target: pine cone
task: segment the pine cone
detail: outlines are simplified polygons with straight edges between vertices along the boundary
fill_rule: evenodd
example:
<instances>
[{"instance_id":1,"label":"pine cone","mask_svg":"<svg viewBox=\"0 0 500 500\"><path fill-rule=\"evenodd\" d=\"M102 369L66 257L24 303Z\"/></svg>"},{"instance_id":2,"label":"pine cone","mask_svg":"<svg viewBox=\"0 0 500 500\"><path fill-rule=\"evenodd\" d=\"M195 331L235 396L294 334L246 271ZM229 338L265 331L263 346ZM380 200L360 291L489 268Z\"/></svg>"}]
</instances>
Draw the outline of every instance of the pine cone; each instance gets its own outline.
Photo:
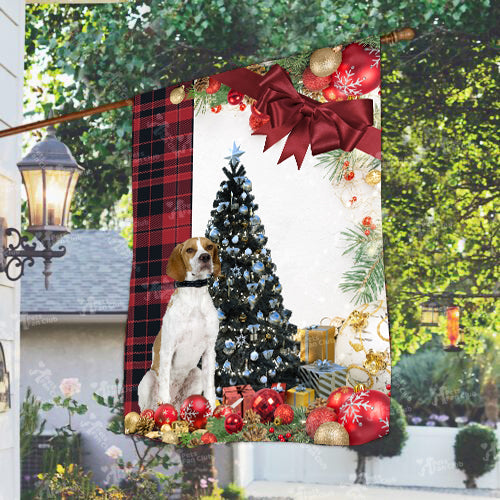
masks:
<instances>
[{"instance_id":1,"label":"pine cone","mask_svg":"<svg viewBox=\"0 0 500 500\"><path fill-rule=\"evenodd\" d=\"M319 407L325 407L328 401L324 398L316 398L313 402L309 404L306 410L306 416L307 416L315 409Z\"/></svg>"},{"instance_id":2,"label":"pine cone","mask_svg":"<svg viewBox=\"0 0 500 500\"><path fill-rule=\"evenodd\" d=\"M250 424L245 427L245 430L242 435L245 441L260 442L265 441L269 441L267 428L259 426L255 424Z\"/></svg>"},{"instance_id":3,"label":"pine cone","mask_svg":"<svg viewBox=\"0 0 500 500\"><path fill-rule=\"evenodd\" d=\"M136 429L136 433L138 434L145 435L149 432L153 430L155 425L155 421L152 419L145 417L140 417L137 423Z\"/></svg>"},{"instance_id":4,"label":"pine cone","mask_svg":"<svg viewBox=\"0 0 500 500\"><path fill-rule=\"evenodd\" d=\"M192 438L190 442L189 443L189 447L195 447L204 444L201 440L202 439L196 438Z\"/></svg>"},{"instance_id":5,"label":"pine cone","mask_svg":"<svg viewBox=\"0 0 500 500\"><path fill-rule=\"evenodd\" d=\"M261 420L259 415L253 410L250 409L245 411L244 418L244 423L247 424L256 424L261 423Z\"/></svg>"},{"instance_id":6,"label":"pine cone","mask_svg":"<svg viewBox=\"0 0 500 500\"><path fill-rule=\"evenodd\" d=\"M267 69L265 66L258 64L251 64L253 65L247 66L247 69L261 75L263 75L267 73Z\"/></svg>"},{"instance_id":7,"label":"pine cone","mask_svg":"<svg viewBox=\"0 0 500 500\"><path fill-rule=\"evenodd\" d=\"M209 84L209 77L204 77L197 79L194 84L194 89L198 92L202 92L206 90L208 88Z\"/></svg>"},{"instance_id":8,"label":"pine cone","mask_svg":"<svg viewBox=\"0 0 500 500\"><path fill-rule=\"evenodd\" d=\"M321 91L310 91L304 87L302 90L302 93L315 100L321 102L328 102Z\"/></svg>"}]
</instances>

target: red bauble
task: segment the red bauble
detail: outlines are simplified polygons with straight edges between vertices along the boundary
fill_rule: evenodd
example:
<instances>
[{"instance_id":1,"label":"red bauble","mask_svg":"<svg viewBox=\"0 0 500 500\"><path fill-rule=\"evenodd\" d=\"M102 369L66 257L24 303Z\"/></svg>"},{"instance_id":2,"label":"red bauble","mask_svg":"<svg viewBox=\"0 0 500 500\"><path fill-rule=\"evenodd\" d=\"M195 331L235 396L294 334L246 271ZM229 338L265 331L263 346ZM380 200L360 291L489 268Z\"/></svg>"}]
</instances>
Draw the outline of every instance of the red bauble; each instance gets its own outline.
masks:
<instances>
[{"instance_id":1,"label":"red bauble","mask_svg":"<svg viewBox=\"0 0 500 500\"><path fill-rule=\"evenodd\" d=\"M214 94L219 90L221 86L221 82L212 77L210 77L209 80L209 84L206 90L206 93L209 94Z\"/></svg>"},{"instance_id":2,"label":"red bauble","mask_svg":"<svg viewBox=\"0 0 500 500\"><path fill-rule=\"evenodd\" d=\"M207 444L218 442L216 437L213 433L209 432L205 432L201 437L201 439L202 443Z\"/></svg>"},{"instance_id":3,"label":"red bauble","mask_svg":"<svg viewBox=\"0 0 500 500\"><path fill-rule=\"evenodd\" d=\"M241 103L239 107L240 111L244 111L246 108L247 107L246 104L242 103Z\"/></svg>"},{"instance_id":4,"label":"red bauble","mask_svg":"<svg viewBox=\"0 0 500 500\"><path fill-rule=\"evenodd\" d=\"M324 77L319 77L313 74L310 68L311 67L307 67L303 73L302 78L303 83L306 88L311 91L319 91L324 89L329 86L331 79L331 75Z\"/></svg>"},{"instance_id":5,"label":"red bauble","mask_svg":"<svg viewBox=\"0 0 500 500\"><path fill-rule=\"evenodd\" d=\"M264 388L256 392L252 401L251 408L260 416L262 424L272 421L274 418L274 412L283 402L281 395L276 390Z\"/></svg>"},{"instance_id":6,"label":"red bauble","mask_svg":"<svg viewBox=\"0 0 500 500\"><path fill-rule=\"evenodd\" d=\"M344 175L345 180L350 181L355 177L354 171L351 170L351 171L346 172Z\"/></svg>"},{"instance_id":7,"label":"red bauble","mask_svg":"<svg viewBox=\"0 0 500 500\"><path fill-rule=\"evenodd\" d=\"M191 395L182 404L180 410L180 418L189 423L190 429L199 429L205 427L208 418L212 413L210 405L207 399L201 395Z\"/></svg>"},{"instance_id":8,"label":"red bauble","mask_svg":"<svg viewBox=\"0 0 500 500\"><path fill-rule=\"evenodd\" d=\"M141 412L140 416L143 417L150 419L154 419L155 415L155 412L151 409L145 409L145 410Z\"/></svg>"},{"instance_id":9,"label":"red bauble","mask_svg":"<svg viewBox=\"0 0 500 500\"><path fill-rule=\"evenodd\" d=\"M372 218L369 216L367 216L363 218L362 222L363 226L371 226L372 224Z\"/></svg>"},{"instance_id":10,"label":"red bauble","mask_svg":"<svg viewBox=\"0 0 500 500\"><path fill-rule=\"evenodd\" d=\"M163 424L170 424L178 419L178 413L174 406L170 404L164 404L160 405L154 414L154 419L156 424L160 429Z\"/></svg>"},{"instance_id":11,"label":"red bauble","mask_svg":"<svg viewBox=\"0 0 500 500\"><path fill-rule=\"evenodd\" d=\"M294 411L293 409L290 405L286 404L281 404L281 405L277 407L274 413L274 418L280 418L282 423L282 424L286 425L291 424L294 418Z\"/></svg>"},{"instance_id":12,"label":"red bauble","mask_svg":"<svg viewBox=\"0 0 500 500\"><path fill-rule=\"evenodd\" d=\"M352 388L345 386L343 386L336 389L332 392L328 398L327 403L327 407L331 408L338 413L339 409L345 402L354 392Z\"/></svg>"},{"instance_id":13,"label":"red bauble","mask_svg":"<svg viewBox=\"0 0 500 500\"><path fill-rule=\"evenodd\" d=\"M243 427L244 422L242 417L238 414L232 413L225 418L224 425L225 429L229 434L233 434L241 431Z\"/></svg>"},{"instance_id":14,"label":"red bauble","mask_svg":"<svg viewBox=\"0 0 500 500\"><path fill-rule=\"evenodd\" d=\"M370 229L369 231L368 229L364 231L364 234L367 236L371 235L370 234Z\"/></svg>"},{"instance_id":15,"label":"red bauble","mask_svg":"<svg viewBox=\"0 0 500 500\"><path fill-rule=\"evenodd\" d=\"M368 390L353 393L340 408L338 421L343 425L349 434L349 439L350 445L358 445L366 443L374 439L385 436L389 431L390 407L390 398L385 394L376 390Z\"/></svg>"},{"instance_id":16,"label":"red bauble","mask_svg":"<svg viewBox=\"0 0 500 500\"><path fill-rule=\"evenodd\" d=\"M240 104L243 100L244 96L245 95L233 89L231 89L228 93L227 99L228 103L232 105L236 105Z\"/></svg>"},{"instance_id":17,"label":"red bauble","mask_svg":"<svg viewBox=\"0 0 500 500\"><path fill-rule=\"evenodd\" d=\"M224 418L228 415L232 413L233 413L233 409L231 406L225 405L218 405L213 412L213 416L218 419Z\"/></svg>"},{"instance_id":18,"label":"red bauble","mask_svg":"<svg viewBox=\"0 0 500 500\"><path fill-rule=\"evenodd\" d=\"M252 114L249 119L249 124L253 131L254 131L258 130L261 126L270 121L270 117L268 115L264 115L258 116L254 114Z\"/></svg>"},{"instance_id":19,"label":"red bauble","mask_svg":"<svg viewBox=\"0 0 500 500\"><path fill-rule=\"evenodd\" d=\"M343 92L334 86L330 85L322 91L324 97L329 101L338 101L347 99L347 95Z\"/></svg>"},{"instance_id":20,"label":"red bauble","mask_svg":"<svg viewBox=\"0 0 500 500\"><path fill-rule=\"evenodd\" d=\"M342 53L342 62L335 73L332 76L332 85L347 96L363 95L368 93L376 88L380 85L380 51L369 46L364 46L357 43L352 43L345 48Z\"/></svg>"},{"instance_id":21,"label":"red bauble","mask_svg":"<svg viewBox=\"0 0 500 500\"><path fill-rule=\"evenodd\" d=\"M332 422L337 421L337 416L336 412L332 409L327 407L318 407L311 412L307 417L305 426L306 432L311 439L314 439L314 435L316 431L320 425L326 422Z\"/></svg>"}]
</instances>

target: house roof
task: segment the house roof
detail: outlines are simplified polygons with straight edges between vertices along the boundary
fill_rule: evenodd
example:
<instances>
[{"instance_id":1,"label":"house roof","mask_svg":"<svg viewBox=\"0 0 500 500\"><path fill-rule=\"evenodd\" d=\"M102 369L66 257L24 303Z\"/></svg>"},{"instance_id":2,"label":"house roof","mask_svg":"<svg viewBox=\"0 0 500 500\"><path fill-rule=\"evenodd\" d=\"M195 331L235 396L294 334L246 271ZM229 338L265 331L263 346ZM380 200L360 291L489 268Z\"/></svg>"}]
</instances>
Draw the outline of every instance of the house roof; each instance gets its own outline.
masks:
<instances>
[{"instance_id":1,"label":"house roof","mask_svg":"<svg viewBox=\"0 0 500 500\"><path fill-rule=\"evenodd\" d=\"M54 245L55 250L61 245L66 247L66 255L52 260L52 274L49 281L49 289L45 290L43 270L43 259L36 258L33 268L27 267L21 281L21 313L84 314L88 315L125 313L128 309L132 253L123 237L117 231L83 230L74 230Z\"/></svg>"}]
</instances>

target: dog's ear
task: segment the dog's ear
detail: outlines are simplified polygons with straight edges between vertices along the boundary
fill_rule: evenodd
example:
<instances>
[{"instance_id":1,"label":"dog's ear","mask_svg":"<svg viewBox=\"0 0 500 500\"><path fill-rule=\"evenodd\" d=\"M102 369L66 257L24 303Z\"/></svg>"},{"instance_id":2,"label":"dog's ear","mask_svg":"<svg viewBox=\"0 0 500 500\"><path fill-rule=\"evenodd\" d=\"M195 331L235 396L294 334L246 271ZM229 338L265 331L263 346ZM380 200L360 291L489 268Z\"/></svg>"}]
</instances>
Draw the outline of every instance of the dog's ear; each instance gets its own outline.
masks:
<instances>
[{"instance_id":1,"label":"dog's ear","mask_svg":"<svg viewBox=\"0 0 500 500\"><path fill-rule=\"evenodd\" d=\"M221 273L221 263L219 257L219 252L218 245L214 243L212 260L213 262L213 277L218 277Z\"/></svg>"},{"instance_id":2,"label":"dog's ear","mask_svg":"<svg viewBox=\"0 0 500 500\"><path fill-rule=\"evenodd\" d=\"M166 270L166 274L173 279L177 281L184 281L186 277L186 268L181 254L183 247L184 243L179 243L174 249L168 261Z\"/></svg>"}]
</instances>

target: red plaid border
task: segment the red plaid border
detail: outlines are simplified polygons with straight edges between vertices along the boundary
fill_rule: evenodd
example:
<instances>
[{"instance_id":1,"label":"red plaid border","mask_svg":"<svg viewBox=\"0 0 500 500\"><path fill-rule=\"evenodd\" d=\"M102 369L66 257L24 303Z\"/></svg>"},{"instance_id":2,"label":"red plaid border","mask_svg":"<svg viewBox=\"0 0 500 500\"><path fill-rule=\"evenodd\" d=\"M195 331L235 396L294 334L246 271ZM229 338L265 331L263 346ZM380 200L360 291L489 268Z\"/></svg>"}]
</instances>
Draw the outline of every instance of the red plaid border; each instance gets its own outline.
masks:
<instances>
[{"instance_id":1,"label":"red plaid border","mask_svg":"<svg viewBox=\"0 0 500 500\"><path fill-rule=\"evenodd\" d=\"M186 100L179 105L172 105L168 97L173 87L151 91L135 97L133 106L132 177L133 201L133 258L125 349L124 372L124 413L139 411L137 400L137 386L151 365L152 345L159 330L169 300L173 292L173 280L166 276L166 263L175 245L191 237L192 207L193 100Z\"/></svg>"}]
</instances>

